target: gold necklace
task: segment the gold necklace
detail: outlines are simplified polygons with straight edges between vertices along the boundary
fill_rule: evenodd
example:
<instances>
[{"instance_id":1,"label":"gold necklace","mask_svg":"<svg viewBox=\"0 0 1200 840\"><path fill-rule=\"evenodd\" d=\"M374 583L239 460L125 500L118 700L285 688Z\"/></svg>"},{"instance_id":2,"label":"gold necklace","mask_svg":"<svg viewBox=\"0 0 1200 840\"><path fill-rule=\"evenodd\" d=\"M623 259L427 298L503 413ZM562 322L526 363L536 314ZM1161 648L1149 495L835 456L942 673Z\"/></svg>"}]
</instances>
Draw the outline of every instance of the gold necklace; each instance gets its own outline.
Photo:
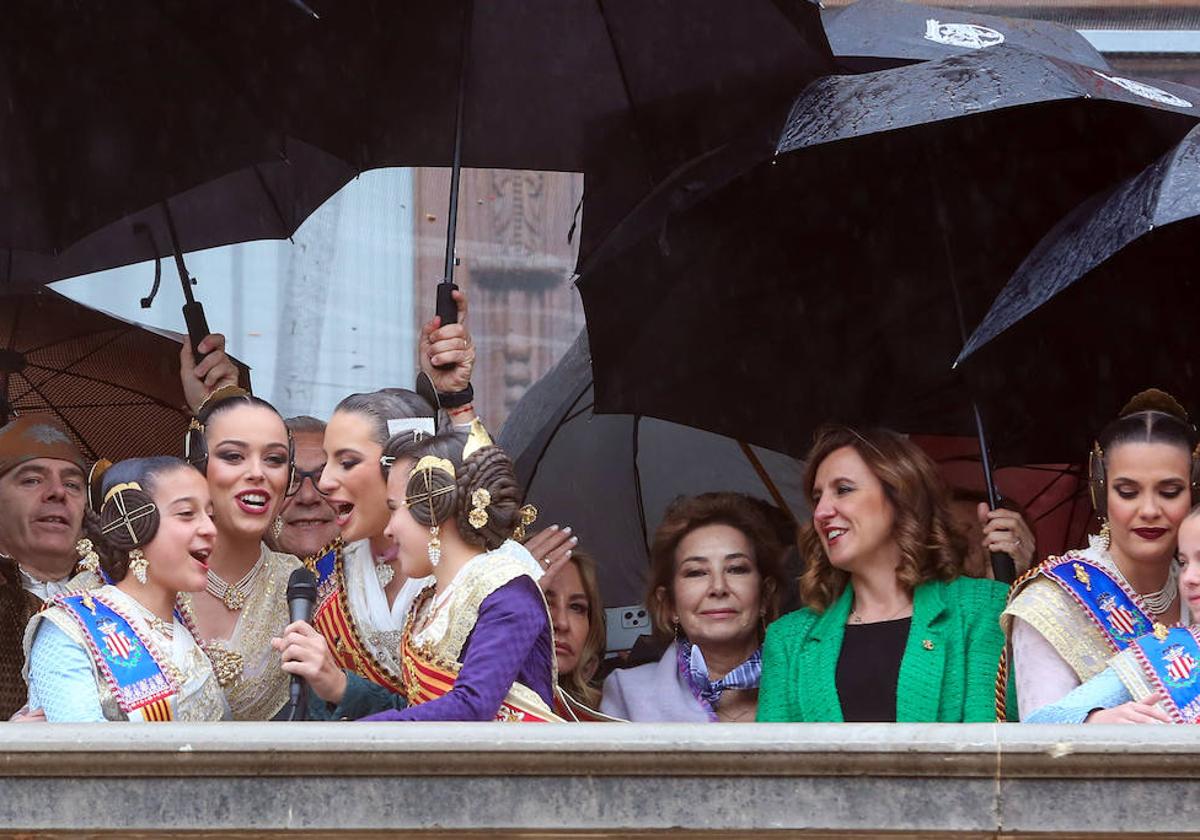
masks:
<instances>
[{"instance_id":1,"label":"gold necklace","mask_svg":"<svg viewBox=\"0 0 1200 840\"><path fill-rule=\"evenodd\" d=\"M237 583L230 584L224 580L210 568L207 572L207 580L206 591L222 602L229 611L238 611L244 608L255 581L265 565L266 554L262 552L258 560L244 576Z\"/></svg>"},{"instance_id":2,"label":"gold necklace","mask_svg":"<svg viewBox=\"0 0 1200 840\"><path fill-rule=\"evenodd\" d=\"M893 620L902 617L902 614L912 609L912 604L905 604L901 608L885 618L877 619L871 622L866 622L863 617L857 610L857 605L850 610L849 623L857 625L861 625L865 623L881 623Z\"/></svg>"}]
</instances>

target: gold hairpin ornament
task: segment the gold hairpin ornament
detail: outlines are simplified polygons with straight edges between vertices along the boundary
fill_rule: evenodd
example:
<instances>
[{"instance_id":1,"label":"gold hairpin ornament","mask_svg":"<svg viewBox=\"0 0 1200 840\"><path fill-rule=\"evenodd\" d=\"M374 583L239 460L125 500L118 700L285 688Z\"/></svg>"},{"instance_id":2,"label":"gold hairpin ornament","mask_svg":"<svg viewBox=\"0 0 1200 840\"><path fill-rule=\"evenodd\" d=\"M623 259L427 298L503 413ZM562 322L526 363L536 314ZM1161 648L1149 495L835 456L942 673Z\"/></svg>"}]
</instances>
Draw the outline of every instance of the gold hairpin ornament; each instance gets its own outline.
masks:
<instances>
[{"instance_id":1,"label":"gold hairpin ornament","mask_svg":"<svg viewBox=\"0 0 1200 840\"><path fill-rule=\"evenodd\" d=\"M531 504L525 504L519 511L520 520L513 534L513 539L519 542L525 540L526 529L535 523L539 513L536 507Z\"/></svg>"},{"instance_id":2,"label":"gold hairpin ornament","mask_svg":"<svg viewBox=\"0 0 1200 840\"><path fill-rule=\"evenodd\" d=\"M120 517L102 528L102 533L106 535L123 527L127 530L131 542L135 545L139 545L139 540L133 527L133 523L154 513L158 509L151 501L131 510L128 508L123 494L127 491L142 491L142 487L136 482L129 482L116 485L105 494L104 504L114 501Z\"/></svg>"},{"instance_id":3,"label":"gold hairpin ornament","mask_svg":"<svg viewBox=\"0 0 1200 840\"><path fill-rule=\"evenodd\" d=\"M474 529L479 530L487 525L489 518L486 508L492 503L490 493L487 489L481 488L473 492L471 498L472 508L468 516L468 522Z\"/></svg>"}]
</instances>

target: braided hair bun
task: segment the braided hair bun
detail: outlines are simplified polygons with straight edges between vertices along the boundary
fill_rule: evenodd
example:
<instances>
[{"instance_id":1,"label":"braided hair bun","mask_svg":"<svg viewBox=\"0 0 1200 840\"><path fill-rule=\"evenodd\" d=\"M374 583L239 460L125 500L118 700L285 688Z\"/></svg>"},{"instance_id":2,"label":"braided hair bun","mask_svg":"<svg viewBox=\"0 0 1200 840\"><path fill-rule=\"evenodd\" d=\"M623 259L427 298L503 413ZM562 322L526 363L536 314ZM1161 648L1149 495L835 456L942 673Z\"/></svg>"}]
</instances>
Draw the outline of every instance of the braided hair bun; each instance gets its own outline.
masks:
<instances>
[{"instance_id":1,"label":"braided hair bun","mask_svg":"<svg viewBox=\"0 0 1200 840\"><path fill-rule=\"evenodd\" d=\"M511 459L500 447L488 446L477 450L464 459L462 454L466 438L462 433L452 432L416 440L394 438L385 449L385 454L397 459L412 458L417 465L425 464L426 468L415 470L408 480L405 493L409 511L416 521L426 527L441 525L453 519L460 535L467 542L492 551L512 536L521 520L522 491L517 481ZM426 458L442 460L443 466L437 466L435 460L421 461Z\"/></svg>"},{"instance_id":2,"label":"braided hair bun","mask_svg":"<svg viewBox=\"0 0 1200 840\"><path fill-rule=\"evenodd\" d=\"M157 456L122 461L105 471L97 482L103 491L98 511L85 510L84 533L92 542L94 549L100 557L101 566L111 581L118 582L127 575L130 550L145 546L154 539L160 524L160 515L152 496L158 478L174 470L191 468L186 462L174 457Z\"/></svg>"},{"instance_id":3,"label":"braided hair bun","mask_svg":"<svg viewBox=\"0 0 1200 840\"><path fill-rule=\"evenodd\" d=\"M495 549L512 536L519 523L523 493L517 481L511 460L505 452L495 445L476 451L466 459L458 473L456 498L459 502L457 513L459 534L468 542L481 545L489 550Z\"/></svg>"}]
</instances>

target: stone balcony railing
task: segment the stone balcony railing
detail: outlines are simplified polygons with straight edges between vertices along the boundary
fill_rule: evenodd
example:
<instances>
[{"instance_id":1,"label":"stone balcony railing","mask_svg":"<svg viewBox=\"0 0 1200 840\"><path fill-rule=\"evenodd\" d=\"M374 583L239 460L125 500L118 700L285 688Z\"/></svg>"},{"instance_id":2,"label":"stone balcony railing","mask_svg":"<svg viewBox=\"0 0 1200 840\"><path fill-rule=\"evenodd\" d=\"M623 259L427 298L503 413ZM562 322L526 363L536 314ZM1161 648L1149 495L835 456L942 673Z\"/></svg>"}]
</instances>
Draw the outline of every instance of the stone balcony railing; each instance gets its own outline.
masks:
<instances>
[{"instance_id":1,"label":"stone balcony railing","mask_svg":"<svg viewBox=\"0 0 1200 840\"><path fill-rule=\"evenodd\" d=\"M184 836L233 838L276 834L303 837L663 837L1101 838L1106 837L1200 837L1200 730L1179 726L892 725L314 724L88 725L0 724L0 835L144 837Z\"/></svg>"}]
</instances>

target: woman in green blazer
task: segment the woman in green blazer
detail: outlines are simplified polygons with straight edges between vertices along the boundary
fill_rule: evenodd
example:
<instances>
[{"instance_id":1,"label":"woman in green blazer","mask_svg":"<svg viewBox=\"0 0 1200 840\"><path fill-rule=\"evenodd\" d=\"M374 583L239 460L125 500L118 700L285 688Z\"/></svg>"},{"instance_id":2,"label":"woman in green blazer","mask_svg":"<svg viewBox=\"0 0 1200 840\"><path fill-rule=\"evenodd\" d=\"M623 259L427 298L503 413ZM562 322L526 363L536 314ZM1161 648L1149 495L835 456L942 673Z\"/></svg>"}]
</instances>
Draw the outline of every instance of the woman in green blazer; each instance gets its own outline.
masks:
<instances>
[{"instance_id":1,"label":"woman in green blazer","mask_svg":"<svg viewBox=\"0 0 1200 840\"><path fill-rule=\"evenodd\" d=\"M773 622L765 637L758 721L824 722L829 721L978 722L995 720L995 679L1004 637L999 622L1009 588L1003 583L960 576L967 546L950 513L946 490L931 459L904 437L886 430L857 431L845 427L822 428L807 459L805 484L812 489L813 521L803 528L799 546L808 566L801 579L801 595L807 607Z\"/></svg>"}]
</instances>

